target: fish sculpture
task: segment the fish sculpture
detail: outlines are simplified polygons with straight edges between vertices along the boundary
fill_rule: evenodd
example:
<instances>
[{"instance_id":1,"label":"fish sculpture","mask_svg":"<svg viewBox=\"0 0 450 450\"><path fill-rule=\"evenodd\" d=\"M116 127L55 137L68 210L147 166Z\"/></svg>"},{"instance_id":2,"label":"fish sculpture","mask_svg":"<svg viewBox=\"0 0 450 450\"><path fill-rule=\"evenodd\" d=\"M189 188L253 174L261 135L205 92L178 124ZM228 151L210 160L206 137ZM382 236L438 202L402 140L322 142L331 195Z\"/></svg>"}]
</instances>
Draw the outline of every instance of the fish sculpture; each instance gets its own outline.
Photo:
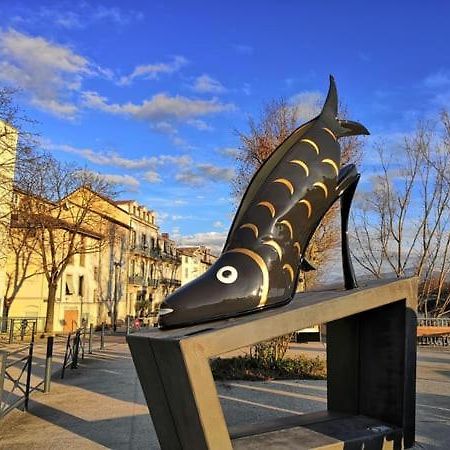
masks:
<instances>
[{"instance_id":1,"label":"fish sculpture","mask_svg":"<svg viewBox=\"0 0 450 450\"><path fill-rule=\"evenodd\" d=\"M347 232L350 207L360 175L352 163L341 168L341 153L339 137L370 134L362 124L337 118L338 99L334 78L330 76L329 91L321 113L315 118L296 129L285 141L280 144L254 175L243 197L231 227L222 253L215 263L204 274L180 288L164 300L160 307L158 324L161 329L189 325L236 316L285 304L295 295L299 272L314 269L304 256L309 242L324 215L337 200L341 200L342 257L345 287L351 289L357 286L350 255Z\"/></svg>"}]
</instances>

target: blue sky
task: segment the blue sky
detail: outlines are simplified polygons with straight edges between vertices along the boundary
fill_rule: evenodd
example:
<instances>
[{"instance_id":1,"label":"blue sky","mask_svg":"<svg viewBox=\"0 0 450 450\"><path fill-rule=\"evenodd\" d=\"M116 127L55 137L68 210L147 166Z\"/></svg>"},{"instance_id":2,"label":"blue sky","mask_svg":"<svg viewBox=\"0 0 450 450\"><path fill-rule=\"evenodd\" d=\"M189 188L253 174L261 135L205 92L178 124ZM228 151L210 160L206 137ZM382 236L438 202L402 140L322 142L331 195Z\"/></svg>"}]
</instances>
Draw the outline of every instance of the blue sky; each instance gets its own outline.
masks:
<instances>
[{"instance_id":1,"label":"blue sky","mask_svg":"<svg viewBox=\"0 0 450 450\"><path fill-rule=\"evenodd\" d=\"M235 166L234 156L238 142L234 129L246 130L247 115L257 115L265 101L280 97L307 104L326 92L329 73L335 74L341 99L350 111L351 118L365 124L373 134L368 140L368 153L371 141L410 132L417 120L429 116L450 104L450 62L448 20L450 16L450 3L446 1L422 2L249 1L207 2L108 1L86 2L0 1L0 85L14 84L22 89L21 103L29 115L39 121L38 129L46 147L60 159L74 160L124 185L123 197L134 198L159 213L161 228L187 243L204 242L213 246L222 243L232 217L233 205L230 186Z\"/></svg>"}]
</instances>

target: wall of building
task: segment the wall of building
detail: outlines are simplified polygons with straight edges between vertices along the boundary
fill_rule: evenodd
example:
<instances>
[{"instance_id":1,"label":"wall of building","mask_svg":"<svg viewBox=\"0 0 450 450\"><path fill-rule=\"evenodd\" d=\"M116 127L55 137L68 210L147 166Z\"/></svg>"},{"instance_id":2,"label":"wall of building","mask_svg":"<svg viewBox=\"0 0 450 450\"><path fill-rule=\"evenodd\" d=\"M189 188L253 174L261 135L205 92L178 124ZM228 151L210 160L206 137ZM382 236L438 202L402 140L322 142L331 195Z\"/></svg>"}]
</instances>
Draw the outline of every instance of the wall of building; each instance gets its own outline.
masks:
<instances>
[{"instance_id":1,"label":"wall of building","mask_svg":"<svg viewBox=\"0 0 450 450\"><path fill-rule=\"evenodd\" d=\"M4 122L0 120L0 316L3 309L3 300L5 288L5 271L6 257L8 252L7 237L10 216L10 206L12 199L12 182L14 173L18 135L16 130Z\"/></svg>"}]
</instances>

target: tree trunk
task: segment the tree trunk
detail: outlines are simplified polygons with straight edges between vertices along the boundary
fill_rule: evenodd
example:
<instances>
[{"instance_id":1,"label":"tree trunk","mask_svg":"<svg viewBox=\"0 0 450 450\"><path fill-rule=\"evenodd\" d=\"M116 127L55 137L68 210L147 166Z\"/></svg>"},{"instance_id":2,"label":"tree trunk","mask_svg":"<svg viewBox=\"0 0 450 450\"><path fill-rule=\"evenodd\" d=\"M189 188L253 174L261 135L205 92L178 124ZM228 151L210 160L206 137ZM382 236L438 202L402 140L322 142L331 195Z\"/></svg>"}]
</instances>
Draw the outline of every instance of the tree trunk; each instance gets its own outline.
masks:
<instances>
[{"instance_id":1,"label":"tree trunk","mask_svg":"<svg viewBox=\"0 0 450 450\"><path fill-rule=\"evenodd\" d=\"M1 324L0 328L1 332L6 332L8 325L8 320L10 307L10 303L9 305L6 298L5 297L3 304L3 309L1 319Z\"/></svg>"},{"instance_id":2,"label":"tree trunk","mask_svg":"<svg viewBox=\"0 0 450 450\"><path fill-rule=\"evenodd\" d=\"M54 321L54 311L55 303L57 288L57 283L49 283L48 288L48 294L47 307L45 327L45 333L53 333Z\"/></svg>"}]
</instances>

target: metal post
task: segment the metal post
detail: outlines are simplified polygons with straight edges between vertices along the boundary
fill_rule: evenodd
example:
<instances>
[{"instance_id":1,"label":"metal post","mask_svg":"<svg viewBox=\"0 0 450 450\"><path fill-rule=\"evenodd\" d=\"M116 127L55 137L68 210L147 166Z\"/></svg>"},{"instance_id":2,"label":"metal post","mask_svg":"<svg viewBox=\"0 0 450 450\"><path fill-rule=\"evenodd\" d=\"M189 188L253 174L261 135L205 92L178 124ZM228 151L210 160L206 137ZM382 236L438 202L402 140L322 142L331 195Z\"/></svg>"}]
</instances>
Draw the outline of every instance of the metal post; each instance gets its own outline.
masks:
<instances>
[{"instance_id":1,"label":"metal post","mask_svg":"<svg viewBox=\"0 0 450 450\"><path fill-rule=\"evenodd\" d=\"M105 324L103 321L102 324L101 331L100 350L104 350L104 336L105 328Z\"/></svg>"},{"instance_id":2,"label":"metal post","mask_svg":"<svg viewBox=\"0 0 450 450\"><path fill-rule=\"evenodd\" d=\"M25 336L27 326L28 322L26 319L22 319L21 322L20 327L21 325L20 334L20 340L23 341Z\"/></svg>"},{"instance_id":3,"label":"metal post","mask_svg":"<svg viewBox=\"0 0 450 450\"><path fill-rule=\"evenodd\" d=\"M71 332L70 334L69 332L68 336L65 353L62 369L61 375L61 379L65 378L64 377L65 370L67 363L67 361L70 345Z\"/></svg>"},{"instance_id":4,"label":"metal post","mask_svg":"<svg viewBox=\"0 0 450 450\"><path fill-rule=\"evenodd\" d=\"M127 317L127 322L126 335L129 335L130 333L130 320L131 322L130 318L131 319L129 315Z\"/></svg>"},{"instance_id":5,"label":"metal post","mask_svg":"<svg viewBox=\"0 0 450 450\"><path fill-rule=\"evenodd\" d=\"M7 352L0 352L0 407L2 404L3 395L4 389L4 384L7 361L8 356ZM0 411L0 418L1 416L1 409Z\"/></svg>"},{"instance_id":6,"label":"metal post","mask_svg":"<svg viewBox=\"0 0 450 450\"><path fill-rule=\"evenodd\" d=\"M86 326L84 326L83 329L82 339L82 343L81 348L82 356L81 356L84 361L84 356L85 352L84 349L86 338Z\"/></svg>"},{"instance_id":7,"label":"metal post","mask_svg":"<svg viewBox=\"0 0 450 450\"><path fill-rule=\"evenodd\" d=\"M50 391L51 380L52 370L52 358L53 354L54 336L49 336L47 339L46 363L45 367L44 388L44 392L46 393Z\"/></svg>"},{"instance_id":8,"label":"metal post","mask_svg":"<svg viewBox=\"0 0 450 450\"><path fill-rule=\"evenodd\" d=\"M76 369L78 366L78 356L80 344L81 336L81 330L77 330L75 337L75 340L73 346L73 351L71 369Z\"/></svg>"},{"instance_id":9,"label":"metal post","mask_svg":"<svg viewBox=\"0 0 450 450\"><path fill-rule=\"evenodd\" d=\"M27 365L27 373L26 384L25 395L24 410L27 412L28 408L30 389L31 378L32 366L33 353L34 341L34 333L35 323L33 323L32 328L32 335L30 344L29 349L29 353Z\"/></svg>"},{"instance_id":10,"label":"metal post","mask_svg":"<svg viewBox=\"0 0 450 450\"><path fill-rule=\"evenodd\" d=\"M92 354L92 348L93 330L93 325L91 322L89 329L88 349L88 353L91 354Z\"/></svg>"},{"instance_id":11,"label":"metal post","mask_svg":"<svg viewBox=\"0 0 450 450\"><path fill-rule=\"evenodd\" d=\"M14 319L10 319L10 323L9 338L9 344L12 344L14 340Z\"/></svg>"}]
</instances>

